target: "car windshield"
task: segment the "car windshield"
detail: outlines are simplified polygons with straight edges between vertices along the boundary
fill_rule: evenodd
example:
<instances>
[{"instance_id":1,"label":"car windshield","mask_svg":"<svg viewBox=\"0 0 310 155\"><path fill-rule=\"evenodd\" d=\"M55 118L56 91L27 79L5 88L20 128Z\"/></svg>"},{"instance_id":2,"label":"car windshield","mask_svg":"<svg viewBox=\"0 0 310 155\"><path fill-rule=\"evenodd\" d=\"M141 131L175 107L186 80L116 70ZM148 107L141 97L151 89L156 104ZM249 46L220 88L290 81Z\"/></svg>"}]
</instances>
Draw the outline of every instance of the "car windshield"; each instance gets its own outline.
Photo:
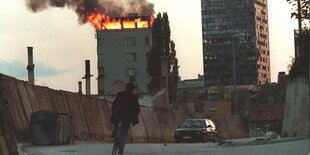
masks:
<instances>
[{"instance_id":1,"label":"car windshield","mask_svg":"<svg viewBox=\"0 0 310 155\"><path fill-rule=\"evenodd\" d=\"M184 128L203 128L204 126L203 121L201 120L186 120L182 125L181 127Z\"/></svg>"}]
</instances>

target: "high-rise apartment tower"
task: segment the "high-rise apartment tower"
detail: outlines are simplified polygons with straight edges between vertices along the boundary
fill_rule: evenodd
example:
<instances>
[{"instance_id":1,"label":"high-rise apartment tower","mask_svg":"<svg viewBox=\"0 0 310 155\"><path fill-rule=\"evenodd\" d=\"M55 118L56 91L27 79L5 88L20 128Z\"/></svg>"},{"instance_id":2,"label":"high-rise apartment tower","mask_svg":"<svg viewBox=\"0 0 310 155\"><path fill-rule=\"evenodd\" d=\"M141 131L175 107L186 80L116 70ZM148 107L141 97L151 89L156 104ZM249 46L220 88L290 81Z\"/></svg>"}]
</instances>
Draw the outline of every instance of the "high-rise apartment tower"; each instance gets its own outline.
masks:
<instances>
[{"instance_id":1,"label":"high-rise apartment tower","mask_svg":"<svg viewBox=\"0 0 310 155\"><path fill-rule=\"evenodd\" d=\"M211 86L230 85L236 84L237 85L259 85L271 81L270 74L270 61L269 40L268 19L267 0L201 0L202 25L203 39L203 57L205 85L207 87Z\"/></svg>"}]
</instances>

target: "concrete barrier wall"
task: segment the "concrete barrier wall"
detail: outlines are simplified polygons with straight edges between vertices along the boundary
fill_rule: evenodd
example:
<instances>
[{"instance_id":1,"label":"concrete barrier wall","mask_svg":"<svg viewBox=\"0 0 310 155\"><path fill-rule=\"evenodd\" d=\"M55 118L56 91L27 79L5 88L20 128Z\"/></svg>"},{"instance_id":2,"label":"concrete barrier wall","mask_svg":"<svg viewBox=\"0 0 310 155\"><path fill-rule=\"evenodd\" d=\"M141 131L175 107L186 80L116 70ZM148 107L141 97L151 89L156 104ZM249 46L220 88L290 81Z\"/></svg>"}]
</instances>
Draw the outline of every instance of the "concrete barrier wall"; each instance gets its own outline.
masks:
<instances>
[{"instance_id":1,"label":"concrete barrier wall","mask_svg":"<svg viewBox=\"0 0 310 155\"><path fill-rule=\"evenodd\" d=\"M229 132L231 136L231 140L232 139L244 138L245 136L245 131L244 131L242 123L240 118L234 116L232 117L226 117L227 121L226 121L228 125L229 129Z\"/></svg>"},{"instance_id":2,"label":"concrete barrier wall","mask_svg":"<svg viewBox=\"0 0 310 155\"><path fill-rule=\"evenodd\" d=\"M112 142L110 136L112 132L112 125L110 120L112 101L99 99L95 97L86 96L81 94L55 90L45 87L30 85L23 81L17 80L11 77L5 76L0 74L0 77L3 84L0 86L1 90L5 90L4 95L8 100L9 113L13 121L12 122L13 130L18 141L22 141L29 140L29 129L28 125L31 113L40 110L47 110L64 113L69 113L73 118L75 126L75 136L77 140L95 140L97 141ZM209 114L201 113L192 113L161 108L154 108L141 106L141 112L139 116L139 124L131 128L129 132L129 142L140 143L150 142L151 143L165 143L174 142L174 132L178 125L187 118L210 118L215 121L217 128L226 139L243 137L242 130L239 130L240 124L238 118L230 118L222 116L209 117ZM156 100L156 102L163 101L161 100Z\"/></svg>"},{"instance_id":3,"label":"concrete barrier wall","mask_svg":"<svg viewBox=\"0 0 310 155\"><path fill-rule=\"evenodd\" d=\"M305 78L297 78L288 82L286 96L286 100L284 114L282 130L282 134L286 134L289 136L301 136L308 137L309 131L309 100L310 102L309 95L309 87L308 80Z\"/></svg>"},{"instance_id":4,"label":"concrete barrier wall","mask_svg":"<svg viewBox=\"0 0 310 155\"><path fill-rule=\"evenodd\" d=\"M8 112L8 108L5 104L4 106L3 102L1 103L0 104L0 154L3 155L18 155L16 143L13 131L13 127L11 123L13 122ZM4 100L0 99L0 102ZM1 94L1 90L0 92Z\"/></svg>"},{"instance_id":5,"label":"concrete barrier wall","mask_svg":"<svg viewBox=\"0 0 310 155\"><path fill-rule=\"evenodd\" d=\"M101 123L100 118L97 102L97 99L93 97L87 96L81 96L82 105L85 112L86 120L88 126L89 132L90 140L99 140L97 141L103 140L103 132Z\"/></svg>"},{"instance_id":6,"label":"concrete barrier wall","mask_svg":"<svg viewBox=\"0 0 310 155\"><path fill-rule=\"evenodd\" d=\"M88 140L89 138L89 131L86 120L84 109L83 109L80 97L80 95L75 93L66 92L66 94L70 111L75 125L75 135L78 140Z\"/></svg>"},{"instance_id":7,"label":"concrete barrier wall","mask_svg":"<svg viewBox=\"0 0 310 155\"><path fill-rule=\"evenodd\" d=\"M227 115L227 116L231 115L231 102L226 100L224 101L209 101L204 103L205 107L204 105L204 112L209 114L210 112L210 114L214 113L218 114Z\"/></svg>"},{"instance_id":8,"label":"concrete barrier wall","mask_svg":"<svg viewBox=\"0 0 310 155\"><path fill-rule=\"evenodd\" d=\"M46 87L38 86L34 86L33 88L39 110L43 110L54 111L54 110L51 100L49 92L49 89Z\"/></svg>"},{"instance_id":9,"label":"concrete barrier wall","mask_svg":"<svg viewBox=\"0 0 310 155\"><path fill-rule=\"evenodd\" d=\"M173 111L170 109L166 109L156 108L155 110L156 112L160 127L162 131L163 137L165 143L169 143L174 142L174 135L176 127L177 126L176 123Z\"/></svg>"},{"instance_id":10,"label":"concrete barrier wall","mask_svg":"<svg viewBox=\"0 0 310 155\"><path fill-rule=\"evenodd\" d=\"M17 85L19 92L22 104L25 111L26 116L28 124L30 121L30 117L32 112L33 112L32 108L28 95L25 85L26 84L22 81L16 80Z\"/></svg>"},{"instance_id":11,"label":"concrete barrier wall","mask_svg":"<svg viewBox=\"0 0 310 155\"><path fill-rule=\"evenodd\" d=\"M14 127L14 131L16 135L17 140L20 141L24 141L29 138L29 134L27 116L25 112L23 104L20 99L20 95L17 87L15 79L10 77L4 76L1 78L2 84L2 88L4 96L4 97L7 101L9 108L13 121Z\"/></svg>"},{"instance_id":12,"label":"concrete barrier wall","mask_svg":"<svg viewBox=\"0 0 310 155\"><path fill-rule=\"evenodd\" d=\"M147 137L145 129L144 123L141 112L139 115L139 124L135 125L136 126L131 127L132 137L133 137L132 139L133 143L144 143L148 142L147 139Z\"/></svg>"},{"instance_id":13,"label":"concrete barrier wall","mask_svg":"<svg viewBox=\"0 0 310 155\"><path fill-rule=\"evenodd\" d=\"M58 91L50 89L49 88L49 92L52 104L54 108L55 113L56 112L63 113L67 113L71 114L70 110L69 109L68 101L66 95L64 91Z\"/></svg>"},{"instance_id":14,"label":"concrete barrier wall","mask_svg":"<svg viewBox=\"0 0 310 155\"><path fill-rule=\"evenodd\" d=\"M33 112L38 111L39 109L39 107L37 103L35 94L33 88L35 86L25 83L25 85L27 92L28 96Z\"/></svg>"},{"instance_id":15,"label":"concrete barrier wall","mask_svg":"<svg viewBox=\"0 0 310 155\"><path fill-rule=\"evenodd\" d=\"M97 103L99 114L99 116L102 126L103 140L106 142L111 142L114 140L110 137L112 133L112 125L110 121L110 114L106 100L101 99L97 99Z\"/></svg>"},{"instance_id":16,"label":"concrete barrier wall","mask_svg":"<svg viewBox=\"0 0 310 155\"><path fill-rule=\"evenodd\" d=\"M3 77L2 78L0 73L0 154L3 155L18 155L18 153L15 139L13 127L13 120L11 116L7 100L6 99L4 96L3 82L4 82Z\"/></svg>"},{"instance_id":17,"label":"concrete barrier wall","mask_svg":"<svg viewBox=\"0 0 310 155\"><path fill-rule=\"evenodd\" d=\"M175 123L176 127L175 127L176 129L179 125L180 127L182 123L185 119L189 119L192 118L191 114L189 112L177 110L173 110L174 115L175 119Z\"/></svg>"},{"instance_id":18,"label":"concrete barrier wall","mask_svg":"<svg viewBox=\"0 0 310 155\"><path fill-rule=\"evenodd\" d=\"M6 140L5 134L2 128L3 124L2 126L2 122L0 122L0 154L3 155L9 155L9 150Z\"/></svg>"},{"instance_id":19,"label":"concrete barrier wall","mask_svg":"<svg viewBox=\"0 0 310 155\"><path fill-rule=\"evenodd\" d=\"M220 138L221 140L230 139L231 139L231 133L228 123L229 125L229 122L225 116L221 115L210 115L210 119L213 120L217 128L218 134L219 132Z\"/></svg>"},{"instance_id":20,"label":"concrete barrier wall","mask_svg":"<svg viewBox=\"0 0 310 155\"><path fill-rule=\"evenodd\" d=\"M162 131L160 127L158 119L154 109L149 107L141 107L140 111L142 116L146 133L148 141L148 142L152 142L157 143L163 142L163 138Z\"/></svg>"},{"instance_id":21,"label":"concrete barrier wall","mask_svg":"<svg viewBox=\"0 0 310 155\"><path fill-rule=\"evenodd\" d=\"M192 118L201 118L202 119L209 118L207 114L206 113L202 113L192 112L190 113Z\"/></svg>"}]
</instances>

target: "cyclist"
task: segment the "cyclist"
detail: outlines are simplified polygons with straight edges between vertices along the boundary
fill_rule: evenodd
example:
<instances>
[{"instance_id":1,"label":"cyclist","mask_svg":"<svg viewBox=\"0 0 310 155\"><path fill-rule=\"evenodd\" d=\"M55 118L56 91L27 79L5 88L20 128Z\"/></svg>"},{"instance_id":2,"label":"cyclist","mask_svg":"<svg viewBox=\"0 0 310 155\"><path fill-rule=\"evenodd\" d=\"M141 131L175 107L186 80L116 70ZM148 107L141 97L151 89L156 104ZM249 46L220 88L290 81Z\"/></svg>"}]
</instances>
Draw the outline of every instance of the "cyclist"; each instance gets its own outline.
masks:
<instances>
[{"instance_id":1,"label":"cyclist","mask_svg":"<svg viewBox=\"0 0 310 155\"><path fill-rule=\"evenodd\" d=\"M119 123L121 123L121 128L120 143L120 147L119 154L123 154L123 151L126 144L128 140L128 131L130 127L130 123L133 126L139 123L138 118L140 108L137 95L133 94L133 89L134 91L135 85L132 83L128 83L126 86L126 90L118 93L113 103L111 111L112 111L111 120L113 124L113 129L111 137L115 137L116 132L119 126Z\"/></svg>"}]
</instances>

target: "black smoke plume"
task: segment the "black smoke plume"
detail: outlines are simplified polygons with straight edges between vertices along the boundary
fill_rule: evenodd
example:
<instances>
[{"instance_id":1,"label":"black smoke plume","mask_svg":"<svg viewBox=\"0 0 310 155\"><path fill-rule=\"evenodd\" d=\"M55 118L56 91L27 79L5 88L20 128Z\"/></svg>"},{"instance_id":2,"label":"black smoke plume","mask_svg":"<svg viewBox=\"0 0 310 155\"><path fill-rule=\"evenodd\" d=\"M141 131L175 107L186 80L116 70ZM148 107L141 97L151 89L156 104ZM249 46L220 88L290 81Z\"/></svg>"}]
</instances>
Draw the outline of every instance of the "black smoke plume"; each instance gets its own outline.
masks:
<instances>
[{"instance_id":1,"label":"black smoke plume","mask_svg":"<svg viewBox=\"0 0 310 155\"><path fill-rule=\"evenodd\" d=\"M108 15L114 17L126 16L129 13L138 13L139 15L143 15L147 16L155 14L154 13L154 4L149 2L146 0L26 0L27 6L30 10L34 12L38 12L49 8L50 7L59 7L61 8L66 7L75 11L78 16L78 20L80 24L86 23L87 21L87 16L88 14L96 12Z\"/></svg>"}]
</instances>

